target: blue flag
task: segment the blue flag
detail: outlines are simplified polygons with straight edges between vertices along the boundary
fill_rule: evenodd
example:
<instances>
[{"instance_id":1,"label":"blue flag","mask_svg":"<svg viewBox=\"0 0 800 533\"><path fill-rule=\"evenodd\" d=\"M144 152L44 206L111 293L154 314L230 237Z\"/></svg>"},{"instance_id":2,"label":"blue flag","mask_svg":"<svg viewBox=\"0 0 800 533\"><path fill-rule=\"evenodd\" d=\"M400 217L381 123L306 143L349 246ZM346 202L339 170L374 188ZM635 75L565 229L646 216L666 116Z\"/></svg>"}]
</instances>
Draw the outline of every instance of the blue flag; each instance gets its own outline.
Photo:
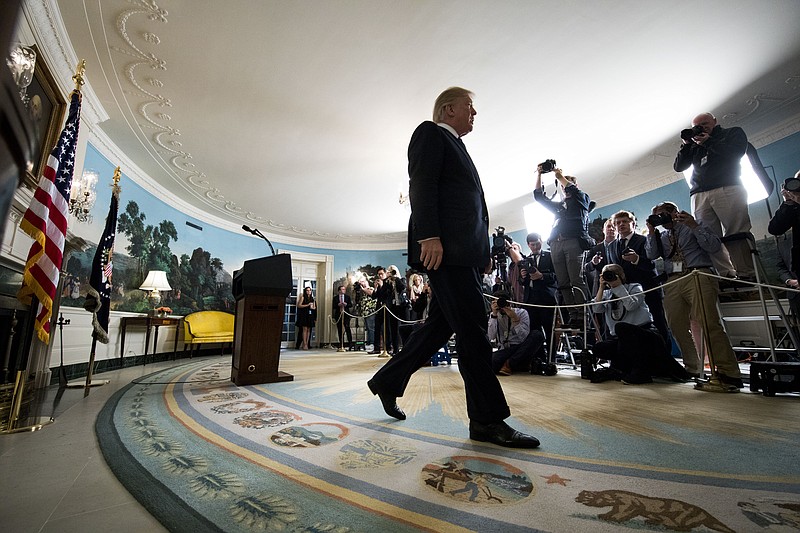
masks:
<instances>
[{"instance_id":1,"label":"blue flag","mask_svg":"<svg viewBox=\"0 0 800 533\"><path fill-rule=\"evenodd\" d=\"M108 215L106 221L105 228L95 254L90 277L90 286L83 308L93 313L93 335L100 343L109 344L108 329L110 305L110 296L112 288L113 253L116 230L120 189L118 185L119 166L115 174L115 182L112 189L112 197Z\"/></svg>"}]
</instances>

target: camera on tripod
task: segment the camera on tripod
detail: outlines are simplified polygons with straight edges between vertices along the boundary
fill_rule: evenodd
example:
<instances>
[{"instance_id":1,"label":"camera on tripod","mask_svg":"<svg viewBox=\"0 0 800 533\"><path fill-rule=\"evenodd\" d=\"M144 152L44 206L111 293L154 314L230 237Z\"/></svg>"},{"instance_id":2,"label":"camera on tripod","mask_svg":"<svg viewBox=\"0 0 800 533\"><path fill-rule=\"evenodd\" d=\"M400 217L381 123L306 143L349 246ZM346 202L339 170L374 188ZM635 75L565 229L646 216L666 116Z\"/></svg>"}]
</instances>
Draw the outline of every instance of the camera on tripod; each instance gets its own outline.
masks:
<instances>
[{"instance_id":1,"label":"camera on tripod","mask_svg":"<svg viewBox=\"0 0 800 533\"><path fill-rule=\"evenodd\" d=\"M687 129L681 130L680 135L681 139L686 140L690 140L694 137L703 133L704 133L703 127L699 125Z\"/></svg>"},{"instance_id":2,"label":"camera on tripod","mask_svg":"<svg viewBox=\"0 0 800 533\"><path fill-rule=\"evenodd\" d=\"M504 233L505 227L499 226L494 230L497 232L492 235L492 244L491 255L496 258L501 257L505 260L506 243L513 244L513 239Z\"/></svg>"}]
</instances>

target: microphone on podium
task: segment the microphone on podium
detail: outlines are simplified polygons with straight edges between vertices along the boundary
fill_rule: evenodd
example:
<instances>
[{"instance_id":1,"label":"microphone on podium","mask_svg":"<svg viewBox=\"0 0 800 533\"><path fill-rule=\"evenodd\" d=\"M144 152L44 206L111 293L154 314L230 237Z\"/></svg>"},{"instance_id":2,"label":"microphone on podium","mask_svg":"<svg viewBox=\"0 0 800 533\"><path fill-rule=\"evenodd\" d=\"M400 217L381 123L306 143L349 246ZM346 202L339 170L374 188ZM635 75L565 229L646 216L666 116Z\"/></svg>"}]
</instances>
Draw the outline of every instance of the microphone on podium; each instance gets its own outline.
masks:
<instances>
[{"instance_id":1,"label":"microphone on podium","mask_svg":"<svg viewBox=\"0 0 800 533\"><path fill-rule=\"evenodd\" d=\"M269 246L273 256L276 255L272 244L267 237L262 234L258 229L253 229L246 225L242 225L242 229L256 236L261 238L266 241Z\"/></svg>"}]
</instances>

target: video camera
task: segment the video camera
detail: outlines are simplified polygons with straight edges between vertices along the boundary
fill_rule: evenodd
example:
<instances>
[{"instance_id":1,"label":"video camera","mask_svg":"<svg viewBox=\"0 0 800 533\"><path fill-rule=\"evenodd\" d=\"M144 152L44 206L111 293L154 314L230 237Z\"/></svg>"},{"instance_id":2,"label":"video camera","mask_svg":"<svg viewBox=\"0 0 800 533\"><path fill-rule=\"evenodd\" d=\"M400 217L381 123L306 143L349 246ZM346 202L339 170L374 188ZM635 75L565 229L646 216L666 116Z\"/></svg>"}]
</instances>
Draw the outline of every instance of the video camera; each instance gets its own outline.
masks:
<instances>
[{"instance_id":1,"label":"video camera","mask_svg":"<svg viewBox=\"0 0 800 533\"><path fill-rule=\"evenodd\" d=\"M687 129L683 129L680 133L681 139L686 140L691 140L695 136L703 133L704 131L702 126L697 125Z\"/></svg>"},{"instance_id":2,"label":"video camera","mask_svg":"<svg viewBox=\"0 0 800 533\"><path fill-rule=\"evenodd\" d=\"M513 244L513 239L504 233L505 228L501 226L497 226L496 231L493 235L491 255L505 259L505 254L506 248L505 243Z\"/></svg>"}]
</instances>

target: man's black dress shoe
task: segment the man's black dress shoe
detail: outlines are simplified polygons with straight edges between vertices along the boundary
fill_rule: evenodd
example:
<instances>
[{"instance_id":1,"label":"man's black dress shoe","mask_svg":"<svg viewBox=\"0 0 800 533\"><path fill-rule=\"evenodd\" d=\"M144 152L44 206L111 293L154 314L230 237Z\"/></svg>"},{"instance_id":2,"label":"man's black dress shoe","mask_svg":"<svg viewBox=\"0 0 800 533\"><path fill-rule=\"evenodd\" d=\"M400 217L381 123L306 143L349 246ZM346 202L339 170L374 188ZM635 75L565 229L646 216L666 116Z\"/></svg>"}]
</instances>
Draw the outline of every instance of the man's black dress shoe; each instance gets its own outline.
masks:
<instances>
[{"instance_id":1,"label":"man's black dress shoe","mask_svg":"<svg viewBox=\"0 0 800 533\"><path fill-rule=\"evenodd\" d=\"M474 421L470 421L470 439L485 442L489 442L501 446L515 448L537 448L540 444L538 439L534 437L515 430L503 421L496 423L488 424L484 424Z\"/></svg>"},{"instance_id":2,"label":"man's black dress shoe","mask_svg":"<svg viewBox=\"0 0 800 533\"><path fill-rule=\"evenodd\" d=\"M379 397L385 411L388 415L397 419L402 420L406 420L406 415L396 403L396 397L390 396L382 392L374 380L369 380L367 384L371 392Z\"/></svg>"}]
</instances>

